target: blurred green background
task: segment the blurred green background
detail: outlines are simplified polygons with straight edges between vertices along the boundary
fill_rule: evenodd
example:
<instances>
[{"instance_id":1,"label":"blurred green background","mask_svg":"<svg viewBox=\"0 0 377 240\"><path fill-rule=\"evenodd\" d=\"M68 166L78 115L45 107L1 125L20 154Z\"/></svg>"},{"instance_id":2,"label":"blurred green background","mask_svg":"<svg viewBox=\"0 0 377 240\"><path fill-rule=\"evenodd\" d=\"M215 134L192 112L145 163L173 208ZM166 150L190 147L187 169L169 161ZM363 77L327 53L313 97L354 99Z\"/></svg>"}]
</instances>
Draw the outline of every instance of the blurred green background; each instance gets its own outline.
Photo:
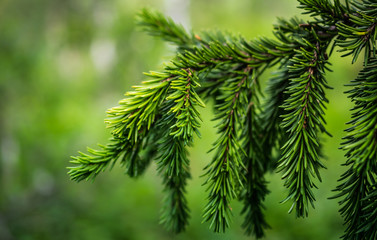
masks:
<instances>
[{"instance_id":1,"label":"blurred green background","mask_svg":"<svg viewBox=\"0 0 377 240\"><path fill-rule=\"evenodd\" d=\"M250 39L263 35L271 36L272 26L277 17L289 17L300 14L295 1L259 0L193 0L189 1L167 0L109 0L105 1L89 0L1 0L0 5L0 240L23 239L89 239L93 240L114 239L136 240L157 239L253 239L243 235L239 213L241 206L234 201L234 219L231 229L225 234L215 234L208 230L208 223L201 223L201 214L207 194L202 186L204 179L200 177L203 168L211 158L206 152L216 137L211 121L212 115L207 109L203 111L204 121L201 132L203 136L190 151L193 177L189 182L188 197L191 213L190 225L185 233L174 235L164 230L158 222L162 198L161 181L155 172L155 165L151 166L143 177L135 180L127 178L117 165L111 172L102 173L94 182L77 183L70 181L67 172L70 157L88 146L94 147L97 143L106 143L109 133L104 124L105 111L116 104L130 87L144 79L142 72L160 69L174 54L173 48L138 31L134 21L135 14L143 7L148 6L173 16L194 30L219 29L241 34ZM360 64L350 65L350 59L341 59L337 52L331 57L334 72L328 74L328 82L336 89L327 91L330 101L327 113L328 128L334 137L324 139L327 170L322 170L323 182L318 184L316 209L312 210L307 219L296 219L294 214L287 214L290 205L278 203L287 195L278 173L267 176L271 192L266 201L266 215L272 229L267 231L266 239L286 240L297 239L339 239L343 229L336 200L328 200L339 176L345 169L339 166L345 161L342 151L338 150L345 125L350 117L351 104L342 93L347 89L344 85L354 78L360 68Z\"/></svg>"}]
</instances>

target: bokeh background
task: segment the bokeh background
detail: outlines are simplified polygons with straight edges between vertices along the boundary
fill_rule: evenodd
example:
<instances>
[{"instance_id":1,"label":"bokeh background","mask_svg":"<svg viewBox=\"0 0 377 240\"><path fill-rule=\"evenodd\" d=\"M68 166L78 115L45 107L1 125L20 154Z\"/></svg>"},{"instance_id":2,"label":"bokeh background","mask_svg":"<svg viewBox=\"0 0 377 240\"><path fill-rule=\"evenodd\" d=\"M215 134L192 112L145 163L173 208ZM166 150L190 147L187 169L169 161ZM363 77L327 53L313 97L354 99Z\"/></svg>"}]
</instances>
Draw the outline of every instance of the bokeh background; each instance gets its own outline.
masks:
<instances>
[{"instance_id":1,"label":"bokeh background","mask_svg":"<svg viewBox=\"0 0 377 240\"><path fill-rule=\"evenodd\" d=\"M271 36L272 27L278 16L287 18L302 13L296 6L296 1L260 0L180 0L63 0L1 0L0 5L0 240L54 239L91 240L115 239L136 240L162 239L253 239L244 235L240 226L242 219L239 214L241 207L236 201L233 205L234 219L231 229L225 234L215 234L208 230L208 223L202 223L201 216L207 194L202 186L204 179L200 177L203 168L212 158L206 153L216 137L210 110L203 110L204 121L201 132L203 136L190 151L193 177L188 183L188 199L191 210L190 225L185 233L174 235L166 231L159 223L159 213L163 196L161 182L152 164L144 176L136 180L127 178L119 166L98 176L95 182L71 182L67 174L70 157L88 146L94 147L98 143L105 143L110 135L103 121L106 116L105 111L116 104L131 87L144 79L142 72L160 69L174 54L174 48L137 30L134 19L136 13L143 7L148 6L170 15L190 29L199 30L214 29L227 30L251 39L260 36ZM268 174L269 185L271 192L266 201L266 215L272 229L267 231L266 239L286 240L297 239L338 239L343 232L342 220L338 212L337 200L329 200L338 178L345 168L340 165L345 162L344 154L339 148L346 122L350 119L350 109L352 105L343 93L348 88L343 86L354 78L361 64L350 65L350 58L341 59L339 53L334 53L331 58L334 72L328 74L328 82L335 90L328 90L329 103L326 117L332 138L325 137L324 142L327 170L322 171L323 181L315 192L317 198L316 207L307 219L296 219L294 214L287 214L290 204L279 204L286 194L279 174Z\"/></svg>"}]
</instances>

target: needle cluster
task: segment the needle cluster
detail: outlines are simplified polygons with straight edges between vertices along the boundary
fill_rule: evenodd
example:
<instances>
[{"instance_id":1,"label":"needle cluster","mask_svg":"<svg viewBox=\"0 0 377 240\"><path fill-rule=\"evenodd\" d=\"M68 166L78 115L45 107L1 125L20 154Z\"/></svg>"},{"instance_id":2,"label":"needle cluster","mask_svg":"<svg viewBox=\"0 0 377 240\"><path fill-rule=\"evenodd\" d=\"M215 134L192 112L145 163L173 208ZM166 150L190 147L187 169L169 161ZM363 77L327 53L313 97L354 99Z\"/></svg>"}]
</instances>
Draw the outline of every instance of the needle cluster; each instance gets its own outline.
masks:
<instances>
[{"instance_id":1,"label":"needle cluster","mask_svg":"<svg viewBox=\"0 0 377 240\"><path fill-rule=\"evenodd\" d=\"M355 106L352 110L353 114L342 147L346 153L348 170L341 176L334 198L340 198L340 213L344 218L346 229L343 238L347 240L377 239L377 182L377 67L376 48L377 0L298 0L298 7L311 17L307 22L297 18L279 19L274 28L274 37L250 40L222 32L188 32L181 26L157 12L143 9L138 16L138 23L148 34L159 37L176 46L176 55L161 71L146 73L147 80L127 93L119 105L108 110L107 125L111 130L112 137L107 145L100 145L98 150L88 148L88 152L72 158L68 173L74 181L92 180L100 173L113 166L118 160L130 177L140 177L151 162L155 161L164 186L165 197L160 220L169 229L176 233L184 231L188 223L190 213L185 195L187 182L190 177L190 162L187 148L193 144L195 134L200 136L201 117L199 109L205 107L205 102L214 102L214 122L219 137L213 141L213 157L204 169L204 183L207 193L207 202L203 212L203 219L214 232L225 232L231 223L233 214L232 202L239 199L244 205L241 213L244 217L243 227L246 234L262 238L269 227L264 215L264 199L269 192L265 176L267 172L279 172L289 195L281 202L290 202L297 217L308 217L310 207L315 206L315 196L313 190L321 179L321 169L326 168L321 159L321 135L330 133L326 130L325 111L327 103L326 92L330 87L326 79L326 72L330 71L331 55L334 49L352 57L352 64L363 55L364 68L356 79L351 82L348 94ZM266 69L277 67L277 71L268 80L265 91L261 90L260 77Z\"/></svg>"}]
</instances>

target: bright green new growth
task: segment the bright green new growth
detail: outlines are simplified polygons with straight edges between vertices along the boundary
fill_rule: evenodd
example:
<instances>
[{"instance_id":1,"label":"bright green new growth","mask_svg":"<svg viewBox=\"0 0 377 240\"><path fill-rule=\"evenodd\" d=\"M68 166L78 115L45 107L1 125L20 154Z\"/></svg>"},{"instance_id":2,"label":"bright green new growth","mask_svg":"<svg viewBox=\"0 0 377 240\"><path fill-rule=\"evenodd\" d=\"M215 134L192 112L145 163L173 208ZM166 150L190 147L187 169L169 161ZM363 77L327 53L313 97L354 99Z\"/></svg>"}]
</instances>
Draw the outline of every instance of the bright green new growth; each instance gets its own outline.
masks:
<instances>
[{"instance_id":1,"label":"bright green new growth","mask_svg":"<svg viewBox=\"0 0 377 240\"><path fill-rule=\"evenodd\" d=\"M192 146L194 134L200 135L199 130L201 121L198 109L205 107L204 101L213 101L218 138L213 144L214 157L206 167L204 176L208 202L204 209L203 218L215 232L224 232L230 225L233 213L231 205L234 200L240 200L244 205L241 213L244 217L243 227L246 234L261 238L269 226L264 217L264 200L268 192L265 174L270 171L280 171L289 194L283 202L290 201L297 217L306 217L315 200L313 189L316 181L321 181L320 170L325 167L321 160L321 134L329 134L325 128L326 91L329 87L325 78L333 48L352 56L355 63L364 52L364 68L356 79L350 85L349 95L355 105L343 147L346 152L348 170L341 178L336 197L340 197L341 213L347 226L343 239L375 239L377 235L377 182L377 71L376 48L377 0L346 1L343 5L339 0L298 0L299 7L313 18L307 22L294 18L287 20L280 19L274 30L275 39L264 38L249 40L223 33L187 33L184 28L158 13L144 10L138 15L138 22L149 34L160 37L177 46L177 54L161 72L151 72L146 75L149 79L126 94L126 98L120 101L119 106L109 109L106 122L113 132L110 143L104 146L100 145L100 150L88 149L89 154L82 153L73 159L69 172L71 179L77 181L93 179L101 172L112 166L119 160L130 177L140 176L152 160L156 161L166 195L160 221L169 229L177 233L183 231L188 224L189 214L185 192L187 180L190 176L187 146ZM267 69L276 66L279 70L268 80L265 98L261 93L259 77Z\"/></svg>"}]
</instances>

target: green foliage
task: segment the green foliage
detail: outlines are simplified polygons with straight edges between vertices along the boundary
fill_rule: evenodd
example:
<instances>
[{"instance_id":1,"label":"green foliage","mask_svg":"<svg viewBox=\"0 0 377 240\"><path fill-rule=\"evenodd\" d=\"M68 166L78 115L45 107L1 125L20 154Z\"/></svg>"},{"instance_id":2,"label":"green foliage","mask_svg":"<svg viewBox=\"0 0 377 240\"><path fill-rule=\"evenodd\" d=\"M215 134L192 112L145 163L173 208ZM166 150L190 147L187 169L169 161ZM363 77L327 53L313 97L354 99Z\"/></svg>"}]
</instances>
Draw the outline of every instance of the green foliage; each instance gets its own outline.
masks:
<instances>
[{"instance_id":1,"label":"green foliage","mask_svg":"<svg viewBox=\"0 0 377 240\"><path fill-rule=\"evenodd\" d=\"M136 86L134 92L128 92L126 98L119 102L120 106L114 107L108 110L108 117L106 121L109 127L113 128L111 143L104 146L101 145L101 150L96 150L89 148L88 151L91 155L80 153L80 157L74 157L72 162L77 166L71 167L69 173L73 180L79 181L92 179L100 172L104 171L111 162L112 166L119 158L122 164L126 166L126 171L129 176L134 177L139 175L139 167L144 168L144 164L140 162L138 154L141 149L142 141L147 134L151 126L155 119L159 105L166 96L170 81L164 81L169 78L169 74L157 73L153 72L146 75L155 79L143 82L143 86Z\"/></svg>"},{"instance_id":2,"label":"green foliage","mask_svg":"<svg viewBox=\"0 0 377 240\"><path fill-rule=\"evenodd\" d=\"M262 119L259 118L258 113L261 110L256 107L260 105L259 96L259 87L254 87L250 86L250 90L247 95L248 105L246 112L244 113L243 126L244 126L240 137L243 142L242 148L245 152L242 160L244 167L241 172L245 176L243 180L243 187L240 191L239 199L243 202L243 208L241 212L245 217L242 227L245 229L246 234L251 235L255 235L258 239L264 236L264 229L269 228L269 226L264 217L264 207L263 202L266 196L269 192L267 188L267 182L265 179L264 175L270 167L268 163L268 157L263 154L262 146L263 146L259 136L263 134L262 131L263 127ZM257 84L258 80L254 78L252 84Z\"/></svg>"},{"instance_id":3,"label":"green foliage","mask_svg":"<svg viewBox=\"0 0 377 240\"><path fill-rule=\"evenodd\" d=\"M350 168L343 174L341 179L342 183L335 189L340 192L337 197L345 196L340 203L342 207L340 211L345 220L347 227L346 233L344 239L375 239L377 235L376 230L376 196L377 192L376 185L377 167L376 163L377 151L377 113L376 109L377 98L376 94L377 90L377 59L370 59L369 62L354 81L349 86L353 88L347 92L355 105L353 111L352 120L348 123L350 126L347 130L347 135L344 139L342 148L347 151L346 155L348 159L345 165Z\"/></svg>"},{"instance_id":4,"label":"green foliage","mask_svg":"<svg viewBox=\"0 0 377 240\"><path fill-rule=\"evenodd\" d=\"M377 15L376 6L375 1L370 1L364 0L360 1L351 2L353 9L355 13L353 14L346 15L347 21L343 22L339 22L335 25L339 30L339 38L337 39L339 47L342 47L341 51L346 51L347 53L343 56L352 55L353 57L353 64L358 58L360 53L364 48L364 61L366 65L372 56L375 57L376 42L375 19Z\"/></svg>"},{"instance_id":5,"label":"green foliage","mask_svg":"<svg viewBox=\"0 0 377 240\"><path fill-rule=\"evenodd\" d=\"M205 185L208 196L202 219L216 232L225 232L231 223L233 213L231 205L236 198L245 204L241 212L244 216L243 227L246 233L260 239L269 226L264 217L264 200L268 192L265 174L269 171L280 171L289 195L284 200L292 203L290 211L295 211L297 217L306 217L315 200L313 189L321 178L320 170L325 167L321 160L321 136L328 133L325 126L326 91L329 87L325 77L332 51L336 48L353 56L352 62L356 61L363 49L365 68L351 85L352 89L348 92L355 105L353 117L343 148L347 153L349 170L341 177L342 184L337 187L338 197L342 197L340 211L347 227L343 239L375 239L377 232L375 207L377 198L376 169L377 104L376 100L377 62L374 58L376 49L376 1L369 0L344 2L324 0L299 0L299 7L313 18L307 22L294 18L288 20L280 19L274 30L275 39L264 38L249 40L222 32L187 33L184 28L157 12L143 10L138 16L139 25L150 34L161 38L177 46L177 54L161 71L146 74L150 79L126 94L126 98L120 101L119 106L109 109L106 122L112 130L112 142L98 150L88 149L89 154L81 153L70 162L75 165L68 168L71 179L77 181L93 179L119 159L130 177L140 177L152 159L156 161L166 195L160 221L177 234L188 225L189 211L185 194L186 184L190 174L187 147L192 145L194 133L200 136L199 130L201 121L198 107L205 107L204 101L213 101L218 138L214 141L212 149L214 156L204 169ZM267 97L262 96L259 77L267 69L277 65L279 69L267 84Z\"/></svg>"},{"instance_id":6,"label":"green foliage","mask_svg":"<svg viewBox=\"0 0 377 240\"><path fill-rule=\"evenodd\" d=\"M289 72L290 83L285 92L289 95L282 106L285 112L281 117L283 117L282 126L286 131L289 136L287 141L282 147L282 156L279 162L278 169L283 172L283 179L285 179L285 185L289 190L289 194L286 200L295 199L292 208L296 206L296 213L298 217L307 216L309 203L314 206L314 196L311 190L315 185L312 179L314 177L320 178L319 169L324 167L319 158L319 142L318 131L326 132L324 126L325 122L324 117L324 102L328 102L324 94L324 90L327 86L324 77L324 73L326 61L325 57L326 45L322 47L319 39L308 40L304 39L303 46L297 51L295 55L290 61ZM315 46L310 42L316 42Z\"/></svg>"},{"instance_id":7,"label":"green foliage","mask_svg":"<svg viewBox=\"0 0 377 240\"><path fill-rule=\"evenodd\" d=\"M194 36L190 36L181 25L175 24L173 20L164 17L161 13L144 9L143 9L137 17L137 21L140 26L151 35L160 37L166 41L170 42L177 45L183 49L190 49L190 47L198 41Z\"/></svg>"}]
</instances>

